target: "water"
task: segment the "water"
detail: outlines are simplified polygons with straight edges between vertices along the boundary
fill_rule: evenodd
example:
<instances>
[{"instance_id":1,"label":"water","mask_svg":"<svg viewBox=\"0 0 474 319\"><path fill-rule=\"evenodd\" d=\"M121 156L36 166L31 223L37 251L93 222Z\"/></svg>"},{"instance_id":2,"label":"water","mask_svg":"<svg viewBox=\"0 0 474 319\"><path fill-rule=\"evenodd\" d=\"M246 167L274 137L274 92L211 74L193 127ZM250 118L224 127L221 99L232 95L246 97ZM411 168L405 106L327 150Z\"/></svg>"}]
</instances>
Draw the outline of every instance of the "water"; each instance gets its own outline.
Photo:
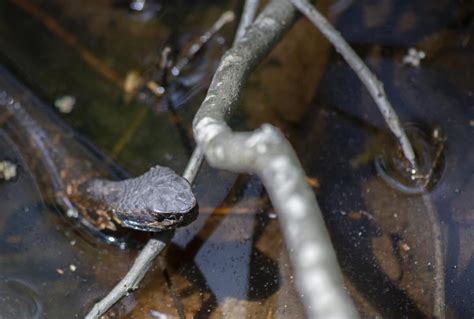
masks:
<instances>
[{"instance_id":1,"label":"water","mask_svg":"<svg viewBox=\"0 0 474 319\"><path fill-rule=\"evenodd\" d=\"M472 108L471 61L466 54L472 50L472 43L464 38L472 27L472 22L460 22L452 15L463 16L470 8L436 4L438 8L431 14L423 13L428 8L412 2L393 3L386 0L384 9L367 2L352 6L339 18L342 31L382 80L388 95L403 121L416 125L409 130L419 135L415 144L421 171L429 171L441 143L444 143L427 192L418 188L416 182L410 186L411 174L405 174L397 159L397 148L387 134L383 120L365 90L338 56L334 56L325 73L314 102L312 117L306 119L301 136L305 136L302 149L313 149L312 155L302 155L309 174L317 176L321 183L320 202L339 253L340 260L352 285L357 289L356 299L364 305L363 316L402 317L430 317L436 310L436 266L436 252L447 247L445 280L446 288L447 317L463 318L472 316L474 301L472 289L461 283L471 280L470 249L462 246L473 231L470 224L456 219L457 213L468 217L472 212L472 199L459 195L472 193L473 152L469 141L473 128L470 122L474 113ZM411 46L424 51L427 57L418 68L403 64L403 58ZM458 265L461 258L464 265L463 271L450 265ZM387 165L380 170L380 155ZM387 14L383 20L375 12ZM388 184L386 173L391 170ZM383 32L388 28L393 28L392 32ZM354 27L356 19L362 22Z\"/></svg>"},{"instance_id":2,"label":"water","mask_svg":"<svg viewBox=\"0 0 474 319\"><path fill-rule=\"evenodd\" d=\"M4 279L0 287L0 300L2 312L2 318L22 318L26 319L35 318L40 318L42 311L42 305L40 301L40 298L34 290L26 284L19 281L8 279Z\"/></svg>"},{"instance_id":3,"label":"water","mask_svg":"<svg viewBox=\"0 0 474 319\"><path fill-rule=\"evenodd\" d=\"M337 251L347 285L363 317L429 317L436 311L438 260L434 257L442 244L445 257L443 274L448 318L473 317L474 307L472 240L474 235L472 194L474 153L471 146L474 93L471 5L446 1L430 4L420 1L386 1L375 4L371 1L354 2L337 15L337 26L385 84L386 91L404 123L414 124L420 169L426 175L434 167L427 187L420 189L398 160L396 147L371 99L352 71L309 24L299 24L289 38L250 80L242 101L242 110L232 119L232 127L248 130L267 120L283 128L295 147L309 177L318 180L315 190ZM234 25L228 25L171 89L165 101L141 89L142 97L122 91L116 83L136 74L159 80L158 60L162 48L171 45L174 55L215 21L226 10L239 7L237 2L152 2L149 11L129 10L130 2L84 1L81 5L65 0L13 0L0 3L0 60L50 106L60 96L73 96L77 101L71 113L59 115L132 174L139 174L158 163L182 172L193 145L189 130L193 114L199 105L219 54L230 43ZM201 211L198 221L178 231L165 256L158 259L140 289L116 306L111 317L144 318L185 315L199 317L243 316L256 317L303 317L303 313L277 220L258 178L215 171L204 165L194 185ZM71 318L83 316L94 302L104 295L128 269L137 249L122 250L81 238L43 198L40 181L24 163L22 152L4 135L0 135L0 157L20 164L19 176L12 182L0 182L0 311L14 317ZM25 10L23 3L39 5L67 34L62 37L46 28L32 10ZM418 68L401 62L411 46L427 53ZM105 68L93 67L88 53L98 58ZM433 165L439 145L443 145L437 165ZM332 2L319 3L326 13ZM168 113L169 102L177 108ZM71 35L80 43L71 45ZM432 139L436 131L441 139Z\"/></svg>"},{"instance_id":4,"label":"water","mask_svg":"<svg viewBox=\"0 0 474 319\"><path fill-rule=\"evenodd\" d=\"M377 174L384 179L384 181L398 191L410 194L422 194L434 187L439 180L443 172L444 164L444 151L446 139L439 128L433 128L427 132L414 124L404 126L414 149L417 161L417 168L413 169L409 163L405 160L397 141L393 137L391 145L387 143L382 150L380 155L375 158L375 166Z\"/></svg>"}]
</instances>

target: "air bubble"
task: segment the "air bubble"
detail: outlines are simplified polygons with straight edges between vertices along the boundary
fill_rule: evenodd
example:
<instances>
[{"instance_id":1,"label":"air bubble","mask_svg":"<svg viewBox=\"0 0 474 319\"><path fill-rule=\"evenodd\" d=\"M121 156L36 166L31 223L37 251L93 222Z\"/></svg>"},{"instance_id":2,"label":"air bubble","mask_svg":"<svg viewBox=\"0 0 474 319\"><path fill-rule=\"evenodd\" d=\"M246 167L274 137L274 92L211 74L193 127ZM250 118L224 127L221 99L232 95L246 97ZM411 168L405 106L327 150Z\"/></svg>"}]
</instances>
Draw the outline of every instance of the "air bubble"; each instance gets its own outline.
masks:
<instances>
[{"instance_id":1,"label":"air bubble","mask_svg":"<svg viewBox=\"0 0 474 319\"><path fill-rule=\"evenodd\" d=\"M443 154L445 143L446 142L438 127L432 130L433 134L428 134L419 127L412 124L406 127L406 131L415 152L418 167L416 169L412 168L410 164L403 156L399 146L387 145L384 152L375 159L375 167L379 176L393 188L404 193L413 194L422 194L432 189L440 179L443 170L444 162Z\"/></svg>"}]
</instances>

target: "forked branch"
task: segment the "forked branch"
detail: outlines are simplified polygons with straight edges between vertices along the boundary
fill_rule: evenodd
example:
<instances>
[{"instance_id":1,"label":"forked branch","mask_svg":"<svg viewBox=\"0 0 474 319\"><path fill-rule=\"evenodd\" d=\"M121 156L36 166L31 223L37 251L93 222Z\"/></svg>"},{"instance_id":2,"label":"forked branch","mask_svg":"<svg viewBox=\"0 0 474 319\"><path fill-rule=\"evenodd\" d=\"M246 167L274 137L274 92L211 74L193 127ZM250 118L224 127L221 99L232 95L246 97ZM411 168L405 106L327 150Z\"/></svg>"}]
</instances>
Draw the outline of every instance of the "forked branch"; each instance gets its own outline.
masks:
<instances>
[{"instance_id":1,"label":"forked branch","mask_svg":"<svg viewBox=\"0 0 474 319\"><path fill-rule=\"evenodd\" d=\"M208 93L193 122L194 135L209 164L214 167L238 172L257 173L262 180L277 212L292 262L298 287L302 295L309 317L314 318L358 318L357 313L344 288L340 269L318 205L313 192L305 180L305 176L298 159L290 144L279 130L267 124L252 132L234 133L224 121L238 104L242 88L249 75L292 25L297 12L287 0L273 0L267 6L252 26L245 34L223 57L211 83Z\"/></svg>"}]
</instances>

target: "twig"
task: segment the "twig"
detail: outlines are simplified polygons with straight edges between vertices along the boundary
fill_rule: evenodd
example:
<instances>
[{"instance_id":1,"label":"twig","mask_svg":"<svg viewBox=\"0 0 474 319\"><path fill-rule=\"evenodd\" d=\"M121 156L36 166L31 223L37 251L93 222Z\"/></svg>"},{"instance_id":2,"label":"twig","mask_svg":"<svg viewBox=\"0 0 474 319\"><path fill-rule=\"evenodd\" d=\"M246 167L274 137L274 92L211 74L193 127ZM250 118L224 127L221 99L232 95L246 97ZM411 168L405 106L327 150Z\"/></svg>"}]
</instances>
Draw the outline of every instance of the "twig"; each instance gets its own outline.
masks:
<instances>
[{"instance_id":1,"label":"twig","mask_svg":"<svg viewBox=\"0 0 474 319\"><path fill-rule=\"evenodd\" d=\"M203 34L199 38L189 49L186 55L176 62L176 64L172 67L171 72L173 76L178 76L186 65L188 64L215 34L226 24L233 21L236 17L232 11L225 11L221 16L208 31Z\"/></svg>"},{"instance_id":2,"label":"twig","mask_svg":"<svg viewBox=\"0 0 474 319\"><path fill-rule=\"evenodd\" d=\"M443 239L441 227L436 208L430 195L426 194L422 194L422 199L426 207L426 214L430 224L431 224L431 230L433 237L434 244L433 267L433 275L434 287L432 295L434 303L432 317L438 319L445 318L445 277L444 254L443 252L444 248L442 239Z\"/></svg>"},{"instance_id":3,"label":"twig","mask_svg":"<svg viewBox=\"0 0 474 319\"><path fill-rule=\"evenodd\" d=\"M252 132L234 133L226 123L225 119L237 105L241 94L241 89L249 75L289 28L294 20L297 12L287 0L273 0L267 6L248 31L223 57L211 83L208 93L193 122L194 135L207 160L211 166L232 171L256 173L262 180L277 212L294 269L297 285L302 295L309 318L354 318L358 317L352 302L344 290L341 273L322 215L313 192L308 185L300 163L290 144L279 130L267 124Z\"/></svg>"},{"instance_id":4,"label":"twig","mask_svg":"<svg viewBox=\"0 0 474 319\"><path fill-rule=\"evenodd\" d=\"M188 164L182 176L186 179L191 183L195 178L198 172L203 160L203 154L199 147L196 147L193 152L188 162Z\"/></svg>"},{"instance_id":5,"label":"twig","mask_svg":"<svg viewBox=\"0 0 474 319\"><path fill-rule=\"evenodd\" d=\"M99 302L95 304L92 310L86 315L85 319L98 319L119 300L133 291L137 289L140 282L152 264L154 259L162 250L171 239L174 231L165 231L155 238L149 240L135 260L133 266L121 281L110 291L108 295Z\"/></svg>"},{"instance_id":6,"label":"twig","mask_svg":"<svg viewBox=\"0 0 474 319\"><path fill-rule=\"evenodd\" d=\"M410 162L412 169L412 174L416 173L417 168L415 156L413 149L396 113L388 100L382 84L355 52L335 28L324 18L319 11L306 0L288 0L306 16L335 47L337 51L341 54L366 87L383 116L388 126L400 143L405 158Z\"/></svg>"},{"instance_id":7,"label":"twig","mask_svg":"<svg viewBox=\"0 0 474 319\"><path fill-rule=\"evenodd\" d=\"M240 21L237 30L236 35L234 40L234 44L241 38L243 37L247 30L253 22L260 2L259 0L246 0L244 6Z\"/></svg>"}]
</instances>

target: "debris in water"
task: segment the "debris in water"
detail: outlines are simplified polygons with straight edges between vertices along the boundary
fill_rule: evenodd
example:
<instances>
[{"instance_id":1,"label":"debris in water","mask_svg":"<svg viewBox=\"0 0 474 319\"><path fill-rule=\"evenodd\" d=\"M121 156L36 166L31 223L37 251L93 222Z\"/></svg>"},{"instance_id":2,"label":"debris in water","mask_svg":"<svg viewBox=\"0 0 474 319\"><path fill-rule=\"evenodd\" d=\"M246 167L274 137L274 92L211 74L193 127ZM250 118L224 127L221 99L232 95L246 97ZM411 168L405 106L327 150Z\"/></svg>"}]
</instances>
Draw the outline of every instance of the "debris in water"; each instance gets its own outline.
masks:
<instances>
[{"instance_id":1,"label":"debris in water","mask_svg":"<svg viewBox=\"0 0 474 319\"><path fill-rule=\"evenodd\" d=\"M422 59L424 59L426 56L425 52L421 50L418 51L416 48L409 48L408 51L407 56L406 54L403 58L403 63L407 65L409 65L413 67L419 67Z\"/></svg>"},{"instance_id":2,"label":"debris in water","mask_svg":"<svg viewBox=\"0 0 474 319\"><path fill-rule=\"evenodd\" d=\"M75 105L76 101L75 97L66 95L61 97L57 98L54 103L55 107L62 113L68 114L68 113L72 112L73 109Z\"/></svg>"},{"instance_id":3,"label":"debris in water","mask_svg":"<svg viewBox=\"0 0 474 319\"><path fill-rule=\"evenodd\" d=\"M134 70L130 70L127 74L125 78L124 85L124 90L126 94L134 94L139 86L141 85L143 80L142 79L138 71Z\"/></svg>"},{"instance_id":4,"label":"debris in water","mask_svg":"<svg viewBox=\"0 0 474 319\"><path fill-rule=\"evenodd\" d=\"M3 179L7 181L17 176L17 168L15 164L11 162L7 161L0 161L0 179Z\"/></svg>"},{"instance_id":5,"label":"debris in water","mask_svg":"<svg viewBox=\"0 0 474 319\"><path fill-rule=\"evenodd\" d=\"M406 243L402 243L400 246L401 249L405 252L406 252L410 251L411 247Z\"/></svg>"}]
</instances>

